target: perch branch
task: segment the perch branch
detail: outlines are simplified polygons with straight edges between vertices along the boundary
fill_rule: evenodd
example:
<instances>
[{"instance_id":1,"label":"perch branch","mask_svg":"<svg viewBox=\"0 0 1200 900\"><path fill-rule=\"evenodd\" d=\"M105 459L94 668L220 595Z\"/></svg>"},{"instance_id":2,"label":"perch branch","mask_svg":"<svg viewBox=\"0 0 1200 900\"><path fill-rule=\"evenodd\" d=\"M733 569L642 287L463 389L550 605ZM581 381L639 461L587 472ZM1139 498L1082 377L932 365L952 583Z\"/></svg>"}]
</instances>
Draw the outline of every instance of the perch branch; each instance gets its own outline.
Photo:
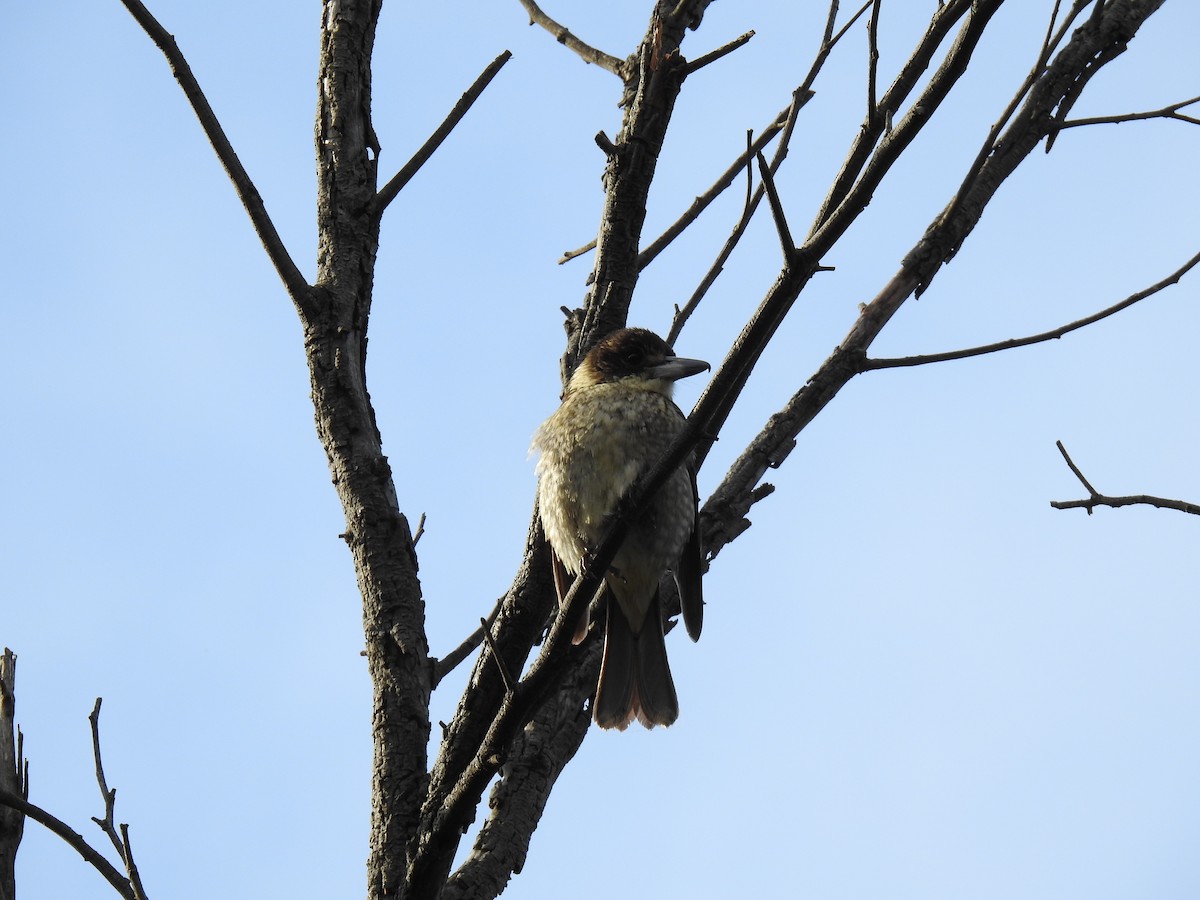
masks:
<instances>
[{"instance_id":1,"label":"perch branch","mask_svg":"<svg viewBox=\"0 0 1200 900\"><path fill-rule=\"evenodd\" d=\"M681 432L657 464L626 493L605 536L564 597L539 654L524 677L506 693L478 749L449 792L432 810L427 835L412 864L409 881L415 896L423 896L446 876L439 874L440 850L449 844L457 845L457 839L472 815L486 785L498 771L515 735L527 724L548 692L560 685L567 670L579 663L593 641L573 645L574 625L597 592L633 522L641 515L649 501L692 451L707 429L702 427L709 408L697 407Z\"/></svg>"}]
</instances>

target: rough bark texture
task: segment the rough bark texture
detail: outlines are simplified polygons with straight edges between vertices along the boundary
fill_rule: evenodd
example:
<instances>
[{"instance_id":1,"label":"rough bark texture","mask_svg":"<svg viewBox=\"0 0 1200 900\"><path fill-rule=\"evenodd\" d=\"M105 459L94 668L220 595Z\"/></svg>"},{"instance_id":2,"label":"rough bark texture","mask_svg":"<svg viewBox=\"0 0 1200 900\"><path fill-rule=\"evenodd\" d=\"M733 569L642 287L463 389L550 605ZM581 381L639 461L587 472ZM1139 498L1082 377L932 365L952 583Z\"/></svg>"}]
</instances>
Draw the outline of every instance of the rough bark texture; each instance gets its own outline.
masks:
<instances>
[{"instance_id":1,"label":"rough bark texture","mask_svg":"<svg viewBox=\"0 0 1200 900\"><path fill-rule=\"evenodd\" d=\"M366 384L365 357L379 224L370 211L375 192L378 148L370 118L371 56L380 3L375 0L328 0L323 7L316 138L318 177L318 277L303 321L318 433L347 519L345 538L353 556L362 601L368 663L374 688L371 844L368 865L369 898L395 897L403 886L409 840L417 832L418 814L426 783L431 671L424 629L424 608L409 524L400 512L391 469L384 454Z\"/></svg>"}]
</instances>

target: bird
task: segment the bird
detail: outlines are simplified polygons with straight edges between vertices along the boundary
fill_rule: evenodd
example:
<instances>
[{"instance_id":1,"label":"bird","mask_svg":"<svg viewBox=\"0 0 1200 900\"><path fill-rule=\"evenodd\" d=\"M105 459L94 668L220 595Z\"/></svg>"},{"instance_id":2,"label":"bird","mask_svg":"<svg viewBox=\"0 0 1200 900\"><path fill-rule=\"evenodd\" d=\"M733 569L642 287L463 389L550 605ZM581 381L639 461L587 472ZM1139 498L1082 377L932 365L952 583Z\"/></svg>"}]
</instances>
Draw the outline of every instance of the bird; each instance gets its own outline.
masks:
<instances>
[{"instance_id":1,"label":"bird","mask_svg":"<svg viewBox=\"0 0 1200 900\"><path fill-rule=\"evenodd\" d=\"M560 604L570 584L564 573L575 576L586 566L606 534L622 500L631 487L653 467L684 428L687 419L671 399L675 381L709 369L707 362L677 356L665 340L645 328L622 328L607 335L590 350L568 380L560 405L536 431L531 450L541 453L537 466L537 500L544 531L552 552L555 583ZM603 659L592 707L594 721L602 728L624 730L636 717L646 728L673 724L680 707L667 658L659 584L669 570L679 589L682 618L691 640L698 640L702 625L703 607L696 479L690 459L670 476L632 523L596 597L606 592ZM589 624L586 615L575 635L576 644L586 636Z\"/></svg>"}]
</instances>

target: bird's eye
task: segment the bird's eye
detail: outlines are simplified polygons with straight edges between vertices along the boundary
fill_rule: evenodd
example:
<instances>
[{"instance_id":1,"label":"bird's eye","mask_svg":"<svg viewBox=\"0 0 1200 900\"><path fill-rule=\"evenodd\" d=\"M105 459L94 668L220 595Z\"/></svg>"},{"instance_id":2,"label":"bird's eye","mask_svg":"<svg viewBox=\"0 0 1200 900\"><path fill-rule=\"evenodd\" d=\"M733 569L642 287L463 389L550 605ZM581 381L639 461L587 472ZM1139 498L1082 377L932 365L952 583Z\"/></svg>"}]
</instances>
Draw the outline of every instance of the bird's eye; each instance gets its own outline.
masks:
<instances>
[{"instance_id":1,"label":"bird's eye","mask_svg":"<svg viewBox=\"0 0 1200 900\"><path fill-rule=\"evenodd\" d=\"M641 350L635 348L627 350L622 354L622 361L628 368L633 369L639 368L644 359L644 355Z\"/></svg>"}]
</instances>

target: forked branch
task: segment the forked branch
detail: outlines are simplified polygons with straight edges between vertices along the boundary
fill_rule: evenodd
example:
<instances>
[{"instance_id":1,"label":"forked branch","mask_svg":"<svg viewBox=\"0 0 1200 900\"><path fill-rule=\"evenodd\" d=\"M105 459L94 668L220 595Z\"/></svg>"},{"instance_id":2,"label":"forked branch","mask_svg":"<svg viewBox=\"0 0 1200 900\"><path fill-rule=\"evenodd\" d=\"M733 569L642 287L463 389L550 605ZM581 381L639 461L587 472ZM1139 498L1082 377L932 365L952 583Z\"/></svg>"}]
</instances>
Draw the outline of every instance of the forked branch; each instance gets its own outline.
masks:
<instances>
[{"instance_id":1,"label":"forked branch","mask_svg":"<svg viewBox=\"0 0 1200 900\"><path fill-rule=\"evenodd\" d=\"M1200 118L1180 111L1200 102L1200 95L1156 110L1106 116L1091 117L1067 120L1058 125L1058 129L1063 130L1069 128L1099 124L1115 124L1159 118L1181 121L1189 124L1200 125Z\"/></svg>"},{"instance_id":2,"label":"forked branch","mask_svg":"<svg viewBox=\"0 0 1200 900\"><path fill-rule=\"evenodd\" d=\"M120 895L127 900L139 900L129 882L108 860L67 824L45 810L8 791L0 790L0 804L19 811L27 817L39 823L61 838L101 874Z\"/></svg>"},{"instance_id":3,"label":"forked branch","mask_svg":"<svg viewBox=\"0 0 1200 900\"><path fill-rule=\"evenodd\" d=\"M1068 501L1051 501L1050 505L1056 509L1066 509L1083 508L1090 516L1096 506L1105 506L1115 508L1134 505L1148 505L1159 508L1175 510L1193 515L1200 515L1200 505L1178 500L1147 495L1111 496L1098 492L1083 474L1071 458L1061 441L1056 441L1056 446L1070 469L1089 493L1088 498Z\"/></svg>"},{"instance_id":4,"label":"forked branch","mask_svg":"<svg viewBox=\"0 0 1200 900\"><path fill-rule=\"evenodd\" d=\"M114 829L112 817L116 791L108 788L104 778L100 754L98 728L98 715L101 702L98 698L90 717L96 766L96 774L105 805L105 819L92 818L109 837L125 864L128 873L126 877L80 834L54 815L28 801L28 787L27 768L23 767L23 786L19 794L0 785L0 805L42 825L61 838L103 877L126 900L147 900L133 856L126 825L120 824L120 834ZM11 655L5 650L5 662Z\"/></svg>"},{"instance_id":5,"label":"forked branch","mask_svg":"<svg viewBox=\"0 0 1200 900\"><path fill-rule=\"evenodd\" d=\"M122 823L117 827L114 822L114 814L116 790L109 788L104 774L99 731L99 716L102 700L99 696L95 702L93 710L89 717L92 737L96 779L105 805L105 813L103 819L94 817L92 819L108 837L125 865L129 883L136 900L145 900L145 894L133 853L128 832L128 825Z\"/></svg>"}]
</instances>

